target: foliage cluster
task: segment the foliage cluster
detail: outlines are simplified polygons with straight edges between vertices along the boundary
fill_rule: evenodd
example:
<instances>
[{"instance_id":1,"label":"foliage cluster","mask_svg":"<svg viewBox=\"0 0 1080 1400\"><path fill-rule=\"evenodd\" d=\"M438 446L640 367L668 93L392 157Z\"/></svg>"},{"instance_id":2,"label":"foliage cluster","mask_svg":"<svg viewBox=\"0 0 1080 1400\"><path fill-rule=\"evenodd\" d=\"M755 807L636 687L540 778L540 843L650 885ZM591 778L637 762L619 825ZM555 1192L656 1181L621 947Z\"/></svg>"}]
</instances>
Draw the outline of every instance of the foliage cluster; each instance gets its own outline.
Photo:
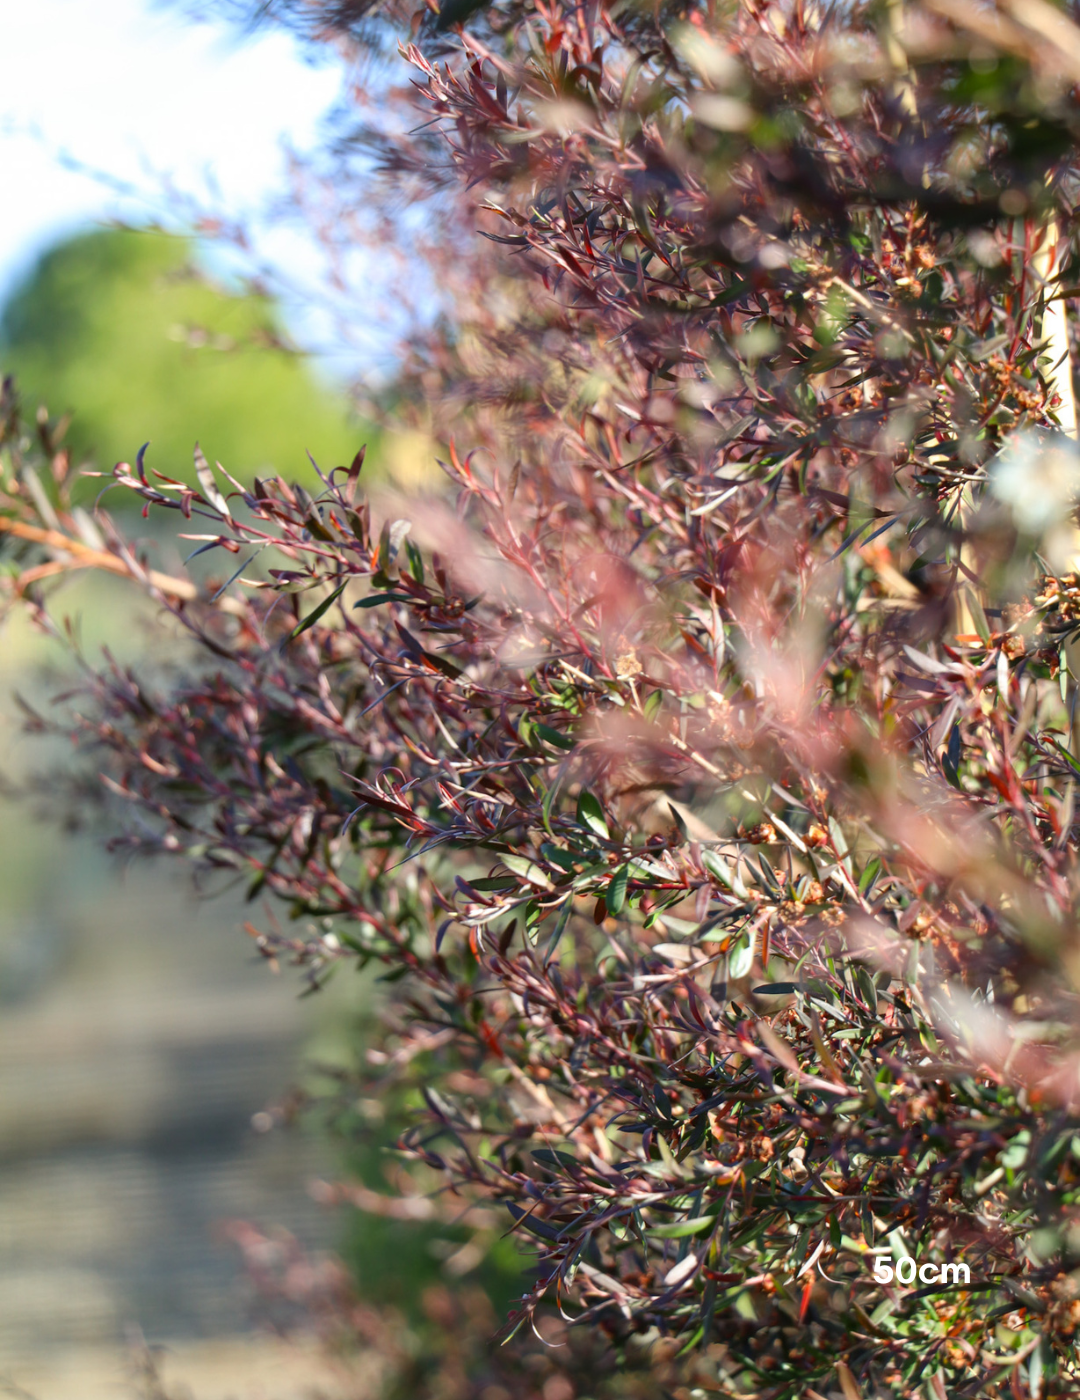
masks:
<instances>
[{"instance_id":1,"label":"foliage cluster","mask_svg":"<svg viewBox=\"0 0 1080 1400\"><path fill-rule=\"evenodd\" d=\"M286 466L310 483L306 451L318 461L336 461L358 429L342 397L325 386L283 337L276 310L267 296L228 293L212 284L197 266L192 241L152 230L112 229L77 235L48 250L6 304L0 324L0 355L7 371L17 375L23 401L31 408L46 402L54 412L74 413L64 443L78 465L88 460L107 468L130 452L129 442L151 440L158 462L173 474L191 477L192 421L209 456L229 462L239 479ZM91 501L97 490L88 482L82 494Z\"/></svg>"},{"instance_id":2,"label":"foliage cluster","mask_svg":"<svg viewBox=\"0 0 1080 1400\"><path fill-rule=\"evenodd\" d=\"M320 982L342 965L384 965L389 1024L361 1092L370 1099L412 1086L426 1107L399 1141L412 1181L395 1204L358 1193L369 1210L501 1209L537 1255L531 1282L502 1331L542 1327L549 1306L626 1359L664 1356L668 1392L750 1397L1075 1394L1080 1313L1080 995L1073 639L1080 629L1069 345L1050 333L1076 279L1079 29L1043 0L936 0L922 8L791 0L644 6L545 0L398 14L344 1L296 10L335 41L410 22L411 102L426 118L357 132L340 148L342 200L356 150L377 154L378 191L438 199L447 240L430 251L452 315L411 345L402 388L448 443L449 496L373 506L361 497L362 454L311 492L277 477L243 485L198 460L198 490L156 474L144 453L115 476L148 510L176 512L183 535L225 560L215 596L152 572L112 534L97 551L153 591L187 628L202 658L166 683L113 667L90 679L71 723L129 822L121 849L173 853L248 881L257 947ZM80 558L77 522L11 419L2 510L22 592ZM970 1265L970 1288L875 1283L873 1252Z\"/></svg>"}]
</instances>

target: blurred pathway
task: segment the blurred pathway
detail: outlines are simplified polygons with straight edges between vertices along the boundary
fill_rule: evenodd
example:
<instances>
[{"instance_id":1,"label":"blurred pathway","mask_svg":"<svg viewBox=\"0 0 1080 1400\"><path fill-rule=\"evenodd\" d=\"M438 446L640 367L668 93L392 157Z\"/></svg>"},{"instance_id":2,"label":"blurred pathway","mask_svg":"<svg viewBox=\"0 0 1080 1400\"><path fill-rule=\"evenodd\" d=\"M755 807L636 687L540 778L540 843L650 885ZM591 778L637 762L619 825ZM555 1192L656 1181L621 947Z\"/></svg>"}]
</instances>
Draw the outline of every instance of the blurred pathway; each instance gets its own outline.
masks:
<instances>
[{"instance_id":1,"label":"blurred pathway","mask_svg":"<svg viewBox=\"0 0 1080 1400\"><path fill-rule=\"evenodd\" d=\"M174 1344L159 1353L159 1373L171 1400L182 1400L350 1400L366 1382L354 1372L344 1375L317 1352L267 1339L237 1338L226 1340ZM24 1400L19 1391L36 1400L131 1400L131 1370L113 1348L85 1348L61 1353L22 1368L16 1388L9 1384L5 1392L6 1377L0 1371L0 1395Z\"/></svg>"},{"instance_id":2,"label":"blurred pathway","mask_svg":"<svg viewBox=\"0 0 1080 1400\"><path fill-rule=\"evenodd\" d=\"M289 1085L305 1030L306 1009L291 982L255 965L234 904L196 903L180 882L153 868L120 873L82 843L63 842L59 877L0 906L0 1376L33 1372L74 1347L115 1347L134 1325L153 1343L236 1336L251 1324L235 1253L219 1234L220 1223L235 1217L288 1228L311 1246L332 1245L334 1221L308 1199L304 1183L321 1166L317 1146L297 1133L256 1134L250 1120ZM55 850L58 837L42 830L32 839ZM91 1394L80 1388L68 1393L76 1400Z\"/></svg>"},{"instance_id":3,"label":"blurred pathway","mask_svg":"<svg viewBox=\"0 0 1080 1400\"><path fill-rule=\"evenodd\" d=\"M295 977L272 975L240 928L253 911L236 897L196 900L180 864L119 868L91 835L72 838L34 820L30 808L0 800L0 1394L49 1400L119 1400L134 1393L126 1379L125 1343L133 1328L170 1348L165 1374L185 1381L174 1393L198 1400L298 1400L336 1392L309 1383L316 1364L258 1339L237 1253L221 1236L221 1223L241 1217L268 1231L283 1225L310 1248L333 1247L337 1222L309 1199L306 1182L330 1169L324 1149L298 1132L256 1133L251 1119L287 1090L315 1025L327 1022L324 998L298 1001ZM15 616L0 633L0 774L7 776L67 761L63 749L20 738L10 698L14 690L49 696L65 686L36 680L36 664L66 659ZM105 642L117 656L151 667L153 651L170 649L165 632L144 630L127 594L108 580L85 578L64 602L85 617L81 630L90 656ZM267 1365L281 1381L269 1386Z\"/></svg>"}]
</instances>

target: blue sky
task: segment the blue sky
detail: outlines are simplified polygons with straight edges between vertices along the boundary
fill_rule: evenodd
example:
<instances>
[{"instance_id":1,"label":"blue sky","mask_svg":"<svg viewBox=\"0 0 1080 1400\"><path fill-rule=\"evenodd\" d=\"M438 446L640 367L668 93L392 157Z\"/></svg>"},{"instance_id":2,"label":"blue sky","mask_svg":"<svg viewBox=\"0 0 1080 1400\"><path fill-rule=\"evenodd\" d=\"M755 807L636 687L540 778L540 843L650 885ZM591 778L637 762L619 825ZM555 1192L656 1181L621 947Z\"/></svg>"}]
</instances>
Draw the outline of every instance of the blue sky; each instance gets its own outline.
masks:
<instances>
[{"instance_id":1,"label":"blue sky","mask_svg":"<svg viewBox=\"0 0 1080 1400\"><path fill-rule=\"evenodd\" d=\"M243 41L226 26L185 22L174 12L139 0L0 0L3 40L0 56L0 176L4 193L0 218L0 300L27 270L43 247L69 231L117 215L139 221L169 215L168 183L204 202L216 180L222 208L258 216L284 182L283 142L303 149L314 142L321 117L333 106L341 87L341 70L333 65L314 66L286 34L272 30ZM267 244L270 256L289 258L292 271L314 276L318 260L278 234ZM84 164L134 190L120 195L106 183L66 166L66 161Z\"/></svg>"}]
</instances>

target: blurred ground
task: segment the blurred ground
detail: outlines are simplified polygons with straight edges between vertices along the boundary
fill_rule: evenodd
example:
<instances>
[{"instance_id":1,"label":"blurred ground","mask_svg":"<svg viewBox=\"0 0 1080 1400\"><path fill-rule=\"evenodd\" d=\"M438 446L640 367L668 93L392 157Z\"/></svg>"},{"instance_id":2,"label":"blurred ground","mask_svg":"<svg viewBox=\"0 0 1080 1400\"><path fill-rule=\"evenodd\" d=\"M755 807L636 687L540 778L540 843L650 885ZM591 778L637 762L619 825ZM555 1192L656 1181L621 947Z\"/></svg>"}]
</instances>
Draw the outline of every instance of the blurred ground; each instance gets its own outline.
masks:
<instances>
[{"instance_id":1,"label":"blurred ground","mask_svg":"<svg viewBox=\"0 0 1080 1400\"><path fill-rule=\"evenodd\" d=\"M314 1350L269 1339L234 1338L204 1342L174 1344L159 1353L160 1374L170 1400L342 1400L354 1393L355 1372L348 1376L338 1372L325 1356ZM113 1348L96 1347L56 1353L21 1369L16 1390L0 1372L0 1394L22 1399L20 1392L37 1400L128 1400L132 1393L132 1370Z\"/></svg>"},{"instance_id":2,"label":"blurred ground","mask_svg":"<svg viewBox=\"0 0 1080 1400\"><path fill-rule=\"evenodd\" d=\"M135 1323L153 1340L230 1334L248 1323L233 1250L219 1236L220 1224L234 1217L284 1226L312 1244L326 1242L331 1221L309 1201L303 1186L318 1164L316 1144L296 1135L254 1133L250 1118L289 1084L303 1031L300 1009L290 988L245 963L245 949L216 906L198 906L157 872L138 871L115 885L103 880L85 902L76 888L53 891L53 908L27 922L9 921L5 946L52 941L57 964L51 974L37 970L38 992L4 1008L0 1028L0 1364L68 1345L117 1340Z\"/></svg>"},{"instance_id":3,"label":"blurred ground","mask_svg":"<svg viewBox=\"0 0 1080 1400\"><path fill-rule=\"evenodd\" d=\"M252 1336L254 1307L238 1274L238 1255L221 1235L221 1223L240 1217L268 1229L282 1225L310 1247L332 1246L338 1224L306 1194L309 1177L330 1169L327 1153L311 1135L254 1131L251 1118L289 1087L319 1008L298 1000L296 980L271 975L240 928L252 911L234 899L199 901L175 869L139 866L122 872L90 835L72 837L33 822L25 806L0 803L0 1392L48 1400L83 1400L134 1393L125 1381L125 1338L133 1328L176 1351L168 1367L198 1400L227 1396L293 1400L316 1393L314 1364ZM0 635L0 770L19 773L44 756L16 734L7 700L16 685L27 687L37 649L18 627ZM139 632L121 618L136 649Z\"/></svg>"}]
</instances>

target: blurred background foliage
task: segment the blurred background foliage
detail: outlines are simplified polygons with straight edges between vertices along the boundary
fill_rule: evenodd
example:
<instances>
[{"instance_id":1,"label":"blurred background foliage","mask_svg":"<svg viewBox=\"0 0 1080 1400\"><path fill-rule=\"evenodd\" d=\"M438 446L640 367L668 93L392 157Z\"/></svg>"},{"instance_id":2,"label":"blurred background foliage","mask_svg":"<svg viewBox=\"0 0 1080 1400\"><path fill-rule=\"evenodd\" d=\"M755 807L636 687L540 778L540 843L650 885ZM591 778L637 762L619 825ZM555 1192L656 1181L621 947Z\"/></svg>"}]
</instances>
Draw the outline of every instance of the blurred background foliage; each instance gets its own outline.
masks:
<instances>
[{"instance_id":1,"label":"blurred background foliage","mask_svg":"<svg viewBox=\"0 0 1080 1400\"><path fill-rule=\"evenodd\" d=\"M0 1210L19 1223L0 1268L0 1367L40 1362L59 1347L112 1345L133 1322L153 1341L183 1343L244 1327L240 1254L214 1234L233 1210L270 1235L283 1224L301 1249L335 1248L347 1271L349 1292L393 1331L399 1358L377 1393L405 1394L428 1370L445 1366L460 1307L483 1314L473 1333L486 1338L523 1288L529 1262L496 1220L459 1219L452 1200L428 1221L391 1218L340 1201L335 1212L309 1200L304 1176L341 1177L388 1199L397 1183L393 1143L422 1106L415 1090L402 1090L377 1103L358 1099L354 1089L382 998L374 976L335 977L312 1005L290 978L253 974L241 891L193 906L175 871L155 865L122 876L95 836L27 821L28 806L0 794L0 1045L17 1046L0 1078ZM428 481L434 449L421 435L378 431L287 337L273 299L216 286L199 265L197 242L156 230L96 229L67 238L45 253L0 311L0 371L14 376L28 419L40 405L71 418L64 437L74 467L108 472L150 438L147 467L191 481L194 441L242 481L273 471L311 485L309 453L327 471L369 445L365 476L389 476L407 490ZM147 679L174 659L183 637L120 580L86 573L66 578L50 604L89 663L97 664L104 649ZM76 662L68 641L40 632L23 612L7 619L0 656L0 777L18 789L63 756L22 734L15 693L39 703L63 687ZM137 537L179 570L177 545L140 522ZM63 1383L31 1369L44 1400ZM56 1178L70 1203L59 1215L47 1184ZM106 482L91 478L78 493L89 506ZM115 1192L83 1187L103 1177L119 1183ZM122 511L128 503L114 491L105 504ZM265 1299L253 1304L251 1318L264 1319Z\"/></svg>"},{"instance_id":2,"label":"blurred background foliage","mask_svg":"<svg viewBox=\"0 0 1080 1400\"><path fill-rule=\"evenodd\" d=\"M192 453L196 437L210 460L220 460L241 482L275 470L300 481L314 479L308 452L324 471L349 461L361 443L367 442L373 459L378 459L377 433L352 410L345 396L321 376L317 367L289 343L278 309L269 297L216 286L199 265L195 241L160 231L116 228L82 232L47 250L9 300L0 319L0 360L6 373L14 373L27 410L45 402L51 413L73 414L66 439L77 465L87 460L106 473L117 460L130 460L149 438L148 466L176 479L193 480ZM101 484L88 484L90 499Z\"/></svg>"}]
</instances>

